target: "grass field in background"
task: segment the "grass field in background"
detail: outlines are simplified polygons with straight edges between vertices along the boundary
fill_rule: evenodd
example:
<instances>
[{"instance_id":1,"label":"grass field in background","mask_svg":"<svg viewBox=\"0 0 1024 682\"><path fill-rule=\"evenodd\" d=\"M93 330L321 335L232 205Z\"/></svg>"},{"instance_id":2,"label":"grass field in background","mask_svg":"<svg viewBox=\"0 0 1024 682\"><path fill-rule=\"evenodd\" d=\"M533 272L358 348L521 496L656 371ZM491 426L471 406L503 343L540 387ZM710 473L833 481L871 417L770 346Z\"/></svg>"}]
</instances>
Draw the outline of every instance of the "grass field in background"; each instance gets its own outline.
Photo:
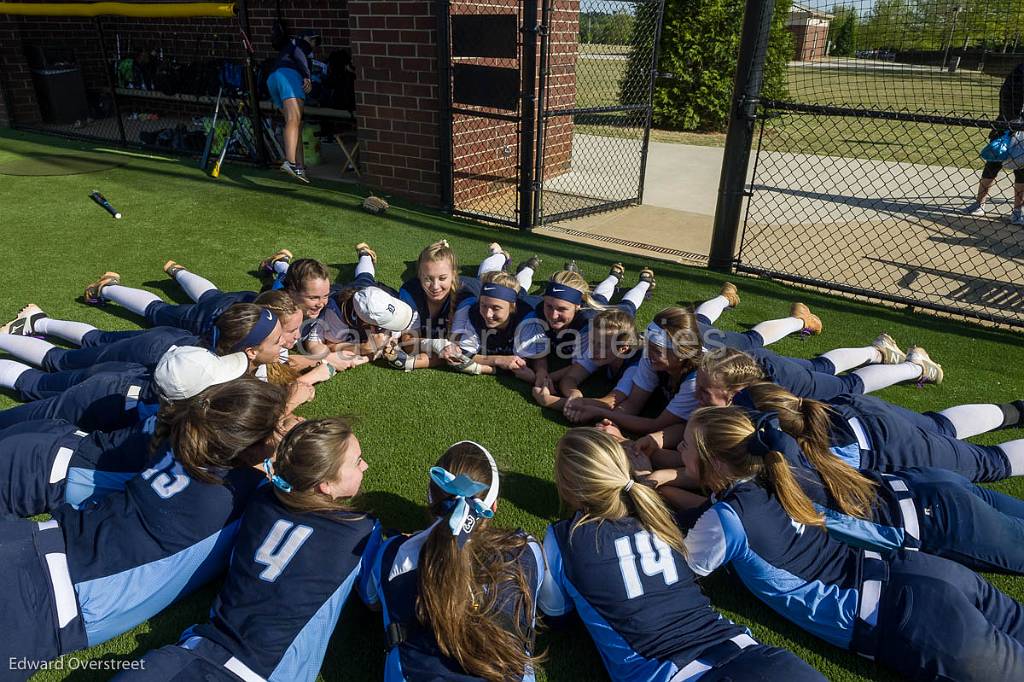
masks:
<instances>
[{"instance_id":1,"label":"grass field in background","mask_svg":"<svg viewBox=\"0 0 1024 682\"><path fill-rule=\"evenodd\" d=\"M273 172L228 165L219 180L207 179L190 161L113 152L98 157L116 166L91 173L50 177L0 176L0 201L5 248L0 256L0 317L12 317L23 304L35 301L54 317L81 320L105 329L136 329L140 320L116 306L88 307L79 300L84 285L109 268L120 272L126 285L144 287L176 302L186 302L183 293L159 269L171 257L230 291L260 286L252 271L259 259L281 247L324 260L342 281L351 277L355 260L352 245L365 239L379 252L378 278L396 288L411 272L420 248L445 236L460 255L463 272L472 273L492 240L500 240L518 260L535 253L544 259L537 282L574 257L592 282L603 277L610 262L623 260L630 284L644 264L656 269L659 287L637 316L642 326L663 306L694 303L717 294L723 275L528 234L484 227L395 201L386 217L377 218L358 210L362 195L356 186L322 183L307 188ZM374 365L344 373L318 388L316 401L300 410L306 417L353 414L368 466L362 504L378 513L386 528L412 531L426 526L424 510L427 469L450 443L474 438L493 451L503 472L502 501L495 522L539 535L560 512L551 473L554 444L568 426L559 416L533 405L526 386L506 377L470 377L432 369L406 374ZM917 410L1024 397L1024 348L1018 335L807 292L766 281L738 277L743 304L722 316L721 327L742 331L762 320L786 315L791 300L804 300L824 319L825 331L818 337L785 339L774 347L782 353L807 358L835 347L865 345L884 329L905 345L921 343L946 367L946 382L938 387L897 386L880 395ZM790 648L831 679L851 682L891 678L869 661L822 644L771 613L730 577L719 575L704 582L713 603L729 617L749 626L760 641ZM323 680L381 679L384 648L380 618L354 602L348 606L328 651L322 672ZM178 603L145 624L98 647L73 655L77 659L135 659L150 649L174 642L186 627L205 618L217 588L215 584ZM537 679L588 682L607 679L586 631L576 625L540 636L540 648L549 652ZM94 147L0 130L0 164L17 161L25 168L49 155L98 158ZM108 677L99 673L49 671L36 679L86 681ZM118 222L89 200L91 190L98 188L125 217ZM996 577L992 580L1019 600L1024 598L1024 578ZM1015 479L993 487L1024 498L1024 483ZM979 439L988 444L1024 435L1016 430Z\"/></svg>"}]
</instances>

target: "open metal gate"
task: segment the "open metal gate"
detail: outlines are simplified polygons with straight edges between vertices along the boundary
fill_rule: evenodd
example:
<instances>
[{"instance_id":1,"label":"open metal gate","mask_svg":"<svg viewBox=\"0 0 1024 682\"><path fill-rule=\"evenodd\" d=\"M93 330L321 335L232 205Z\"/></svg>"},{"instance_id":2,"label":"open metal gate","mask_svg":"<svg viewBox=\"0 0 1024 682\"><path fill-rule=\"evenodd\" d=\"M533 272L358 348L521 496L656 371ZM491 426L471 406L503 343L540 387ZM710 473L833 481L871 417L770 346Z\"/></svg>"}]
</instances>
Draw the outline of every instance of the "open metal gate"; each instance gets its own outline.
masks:
<instances>
[{"instance_id":1,"label":"open metal gate","mask_svg":"<svg viewBox=\"0 0 1024 682\"><path fill-rule=\"evenodd\" d=\"M439 32L441 94L441 162L444 205L453 213L522 229L641 202L664 0L451 0L440 5Z\"/></svg>"}]
</instances>

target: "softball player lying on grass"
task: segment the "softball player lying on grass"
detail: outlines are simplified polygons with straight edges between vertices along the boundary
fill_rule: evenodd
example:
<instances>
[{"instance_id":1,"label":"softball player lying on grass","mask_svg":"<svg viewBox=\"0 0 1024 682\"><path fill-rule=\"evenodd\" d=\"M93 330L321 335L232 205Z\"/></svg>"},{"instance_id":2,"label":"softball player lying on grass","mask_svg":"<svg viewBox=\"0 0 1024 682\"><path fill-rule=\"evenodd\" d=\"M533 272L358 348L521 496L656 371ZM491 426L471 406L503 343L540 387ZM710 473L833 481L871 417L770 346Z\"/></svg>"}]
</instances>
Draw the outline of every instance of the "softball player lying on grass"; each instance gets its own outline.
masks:
<instances>
[{"instance_id":1,"label":"softball player lying on grass","mask_svg":"<svg viewBox=\"0 0 1024 682\"><path fill-rule=\"evenodd\" d=\"M430 527L415 534L394 536L383 544L375 561L367 596L370 605L378 605L383 613L387 650L384 680L531 680L538 660L533 651L537 594L546 572L541 546L523 531L494 528L489 521L497 510L500 485L497 465L489 452L477 443L464 441L451 446L430 470L429 511L434 520Z\"/></svg>"},{"instance_id":2,"label":"softball player lying on grass","mask_svg":"<svg viewBox=\"0 0 1024 682\"><path fill-rule=\"evenodd\" d=\"M700 488L714 494L714 503L682 492L673 498L679 507L697 506L695 524L685 535L686 561L695 573L703 577L728 564L749 590L774 610L814 636L877 661L909 679L1008 680L1024 677L1024 608L969 569L952 561L922 552L903 549L883 553L855 548L840 541L824 530L824 518L800 487L785 457L777 448L779 432L776 415L766 415L754 422L740 406L702 408L692 414L679 449L687 470L697 472Z\"/></svg>"},{"instance_id":3,"label":"softball player lying on grass","mask_svg":"<svg viewBox=\"0 0 1024 682\"><path fill-rule=\"evenodd\" d=\"M103 642L137 626L221 573L226 568L244 508L265 477L258 467L267 455L263 443L274 435L285 410L285 389L245 376L211 388L193 400L200 404L172 404L159 413L155 439L167 441L170 450L125 486L81 512L67 505L51 511L52 519L41 523L17 519L0 521L0 557L10 584L19 587L0 592L0 620L4 637L0 639L0 656L43 661Z\"/></svg>"},{"instance_id":4,"label":"softball player lying on grass","mask_svg":"<svg viewBox=\"0 0 1024 682\"><path fill-rule=\"evenodd\" d=\"M664 503L653 490L633 481L625 452L610 436L591 428L575 428L563 436L555 450L555 480L561 502L573 516L550 525L543 543L549 572L541 590L539 605L546 617L561 617L575 610L590 633L612 681L643 680L654 682L693 680L825 680L819 673L789 651L757 643L746 629L715 613L687 563L682 534Z\"/></svg>"},{"instance_id":5,"label":"softball player lying on grass","mask_svg":"<svg viewBox=\"0 0 1024 682\"><path fill-rule=\"evenodd\" d=\"M212 607L209 622L187 628L177 645L164 646L144 655L142 668L119 675L115 680L202 680L275 679L313 682L318 675L332 632L353 589L363 593L380 540L380 526L372 516L354 511L349 502L359 491L366 465L359 443L345 419L331 418L298 424L283 438L274 457L263 464L271 483L254 493L242 520L226 579Z\"/></svg>"},{"instance_id":6,"label":"softball player lying on grass","mask_svg":"<svg viewBox=\"0 0 1024 682\"><path fill-rule=\"evenodd\" d=\"M697 389L697 369L706 350L695 341L697 326L694 315L680 308L670 308L660 312L645 331L647 356L640 361L630 376L619 383L615 390L627 397L612 408L570 402L563 411L570 420L582 422L598 419L609 419L623 428L641 434L661 430L672 424L685 421L698 404ZM839 394L875 391L904 380L923 379L937 382L942 380L942 368L930 359L922 348L913 348L908 360L888 335L882 334L871 347L834 349L813 360L786 358L764 348L749 351L767 377L803 397L826 400ZM892 364L865 366L845 376L835 376L865 362L887 362ZM641 409L656 410L661 405L665 406L657 418L637 416ZM646 403L653 393L657 402L653 408ZM733 354L740 352L725 348L714 353Z\"/></svg>"}]
</instances>

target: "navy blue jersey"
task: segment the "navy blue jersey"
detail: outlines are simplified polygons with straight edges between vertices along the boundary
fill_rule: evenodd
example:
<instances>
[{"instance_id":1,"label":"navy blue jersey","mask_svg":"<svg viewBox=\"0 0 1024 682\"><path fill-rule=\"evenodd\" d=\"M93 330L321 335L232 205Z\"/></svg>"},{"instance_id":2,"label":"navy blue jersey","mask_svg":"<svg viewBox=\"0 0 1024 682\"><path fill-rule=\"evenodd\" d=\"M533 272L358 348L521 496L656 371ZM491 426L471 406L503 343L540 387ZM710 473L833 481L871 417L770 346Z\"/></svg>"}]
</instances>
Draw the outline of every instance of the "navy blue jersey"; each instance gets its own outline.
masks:
<instances>
[{"instance_id":1,"label":"navy blue jersey","mask_svg":"<svg viewBox=\"0 0 1024 682\"><path fill-rule=\"evenodd\" d=\"M198 336L205 336L211 332L218 317L229 307L237 303L251 303L258 297L258 292L248 291L224 292L214 289L204 293L195 304L173 305L156 300L148 306L145 312L145 318L151 326L167 326L180 328Z\"/></svg>"},{"instance_id":2,"label":"navy blue jersey","mask_svg":"<svg viewBox=\"0 0 1024 682\"><path fill-rule=\"evenodd\" d=\"M191 628L183 637L199 636L217 643L247 668L266 680L316 680L331 634L352 589L369 578L371 564L380 541L380 525L370 516L348 513L293 513L279 503L270 485L255 493L244 515L227 577L211 611L211 622Z\"/></svg>"},{"instance_id":3,"label":"navy blue jersey","mask_svg":"<svg viewBox=\"0 0 1024 682\"><path fill-rule=\"evenodd\" d=\"M367 600L369 604L381 603L386 633L398 628L404 632L401 640L393 643L388 652L385 667L385 681L398 682L408 679L427 680L453 680L466 682L481 679L467 674L456 661L442 654L431 630L421 625L416 617L416 604L419 585L418 563L422 548L431 533L430 528L410 536L401 535L391 538L382 546L374 563L371 581L367 585ZM534 603L545 574L542 552L539 544L531 539L518 558L527 582L533 591ZM517 585L498 586L500 593L496 603L506 606L503 613L509 622L513 622L515 605L520 599ZM533 628L534 613L525 613L521 616L529 621L519 624L526 632ZM526 670L521 680L533 681L533 670Z\"/></svg>"},{"instance_id":4,"label":"navy blue jersey","mask_svg":"<svg viewBox=\"0 0 1024 682\"><path fill-rule=\"evenodd\" d=\"M61 420L40 420L27 422L0 431L0 512L25 517L49 512L64 504L80 507L113 492L123 489L126 482L144 469L149 460L151 435L142 424L109 433L98 432L86 433L69 423Z\"/></svg>"},{"instance_id":5,"label":"navy blue jersey","mask_svg":"<svg viewBox=\"0 0 1024 682\"><path fill-rule=\"evenodd\" d=\"M916 550L920 545L917 519L912 500L908 509L904 509L905 501L910 499L909 489L904 481L894 476L863 470L859 473L875 484L875 498L866 519L845 513L829 492L822 478L806 456L798 442L787 433L776 436L777 444L785 444L781 450L796 480L825 521L825 526L831 535L855 547L877 550L894 550L903 547ZM911 517L905 518L905 511L911 512Z\"/></svg>"},{"instance_id":6,"label":"navy blue jersey","mask_svg":"<svg viewBox=\"0 0 1024 682\"><path fill-rule=\"evenodd\" d=\"M862 580L862 552L833 538L821 528L797 523L788 516L775 495L752 480L738 484L724 493L701 515L685 537L687 552L686 560L695 573L703 577L728 563L752 593L785 618L824 640L844 648L849 648L857 616Z\"/></svg>"},{"instance_id":7,"label":"navy blue jersey","mask_svg":"<svg viewBox=\"0 0 1024 682\"><path fill-rule=\"evenodd\" d=\"M127 482L124 492L112 493L84 511L65 505L51 514L62 530L65 540L68 566L90 647L135 627L222 572L227 565L243 509L257 487L266 482L264 474L250 466L223 472L222 484L203 483L190 477L169 452L151 467Z\"/></svg>"},{"instance_id":8,"label":"navy blue jersey","mask_svg":"<svg viewBox=\"0 0 1024 682\"><path fill-rule=\"evenodd\" d=\"M548 528L544 543L549 573L542 589L539 606L545 614L557 617L576 609L593 638L611 678L617 681L668 681L709 648L747 632L714 611L683 557L660 538L650 533L633 518L574 526L580 518L578 514L571 519L559 521Z\"/></svg>"},{"instance_id":9,"label":"navy blue jersey","mask_svg":"<svg viewBox=\"0 0 1024 682\"><path fill-rule=\"evenodd\" d=\"M478 281L474 287L465 280L468 278L460 278L460 285L455 298L455 306L452 305L450 297L446 297L436 317L431 315L428 302L419 279L414 277L409 279L404 282L398 293L399 298L409 304L416 313L419 321L418 334L423 338L449 338L454 309L463 301L479 293L479 286Z\"/></svg>"},{"instance_id":10,"label":"navy blue jersey","mask_svg":"<svg viewBox=\"0 0 1024 682\"><path fill-rule=\"evenodd\" d=\"M480 355L515 355L529 359L541 357L548 353L549 345L545 330L546 325L539 321L530 304L518 299L515 309L502 327L493 329L487 328L479 311L478 298L468 298L459 305L452 323L452 333L464 354L469 357Z\"/></svg>"}]
</instances>

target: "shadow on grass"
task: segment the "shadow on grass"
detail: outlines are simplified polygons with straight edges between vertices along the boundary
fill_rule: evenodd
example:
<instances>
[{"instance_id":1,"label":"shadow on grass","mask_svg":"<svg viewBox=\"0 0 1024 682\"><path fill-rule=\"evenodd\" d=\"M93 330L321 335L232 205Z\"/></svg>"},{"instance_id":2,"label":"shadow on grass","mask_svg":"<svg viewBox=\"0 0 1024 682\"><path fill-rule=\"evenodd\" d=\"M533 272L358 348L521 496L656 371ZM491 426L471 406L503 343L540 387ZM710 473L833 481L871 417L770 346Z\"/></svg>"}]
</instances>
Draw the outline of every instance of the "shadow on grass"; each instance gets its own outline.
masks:
<instances>
[{"instance_id":1,"label":"shadow on grass","mask_svg":"<svg viewBox=\"0 0 1024 682\"><path fill-rule=\"evenodd\" d=\"M429 525L430 519L425 507L397 494L388 491L376 490L362 493L358 499L358 508L372 513L379 518L386 535L392 535L396 531L400 533L410 533L423 529ZM426 487L426 477L424 477L424 487Z\"/></svg>"},{"instance_id":2,"label":"shadow on grass","mask_svg":"<svg viewBox=\"0 0 1024 682\"><path fill-rule=\"evenodd\" d=\"M526 512L542 519L552 521L558 518L560 506L556 485L550 480L539 478L528 474L512 471L503 471L501 475L501 497Z\"/></svg>"}]
</instances>

